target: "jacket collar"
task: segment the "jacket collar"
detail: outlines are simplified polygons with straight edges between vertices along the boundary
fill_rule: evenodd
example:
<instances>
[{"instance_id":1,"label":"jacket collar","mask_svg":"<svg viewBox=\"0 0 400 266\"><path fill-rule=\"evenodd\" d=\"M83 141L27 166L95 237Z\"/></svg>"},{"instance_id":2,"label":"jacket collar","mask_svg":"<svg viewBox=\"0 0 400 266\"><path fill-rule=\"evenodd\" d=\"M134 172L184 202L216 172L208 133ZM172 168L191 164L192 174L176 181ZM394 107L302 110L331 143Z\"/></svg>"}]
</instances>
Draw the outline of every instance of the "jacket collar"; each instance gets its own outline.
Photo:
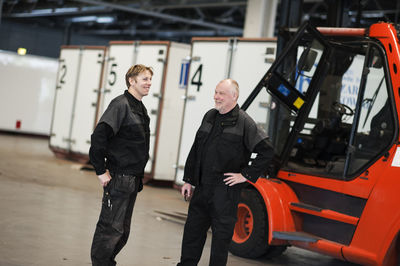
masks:
<instances>
[{"instance_id":1,"label":"jacket collar","mask_svg":"<svg viewBox=\"0 0 400 266\"><path fill-rule=\"evenodd\" d=\"M129 105L131 108L133 112L141 114L146 114L147 116L146 109L142 107L142 102L136 99L133 95L128 92L128 90L126 90L125 89L124 94L128 101Z\"/></svg>"},{"instance_id":2,"label":"jacket collar","mask_svg":"<svg viewBox=\"0 0 400 266\"><path fill-rule=\"evenodd\" d=\"M239 107L237 103L236 105L232 110L225 114L221 115L221 126L231 126L235 125L239 116ZM218 111L214 109L215 110L214 112L215 114L208 117L207 121L213 124L215 121L217 114L218 116Z\"/></svg>"}]
</instances>

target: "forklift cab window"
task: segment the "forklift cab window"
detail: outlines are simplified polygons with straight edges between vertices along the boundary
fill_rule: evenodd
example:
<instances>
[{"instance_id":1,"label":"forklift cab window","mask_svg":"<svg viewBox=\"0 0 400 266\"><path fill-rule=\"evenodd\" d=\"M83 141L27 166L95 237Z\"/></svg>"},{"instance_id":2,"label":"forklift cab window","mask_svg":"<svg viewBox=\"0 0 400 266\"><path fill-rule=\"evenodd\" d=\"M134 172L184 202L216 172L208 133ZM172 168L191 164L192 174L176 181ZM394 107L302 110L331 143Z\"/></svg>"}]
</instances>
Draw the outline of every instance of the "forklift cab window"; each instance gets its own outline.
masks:
<instances>
[{"instance_id":1,"label":"forklift cab window","mask_svg":"<svg viewBox=\"0 0 400 266\"><path fill-rule=\"evenodd\" d=\"M314 76L318 76L318 69L324 60L324 54L327 48L318 36L310 35L304 39L299 36L295 40L294 48L286 50L270 69L264 78L264 85L271 96L269 111L266 125L269 127L266 129L269 135L277 156L282 159L287 151L287 144L292 134L293 128L303 108L307 103L307 98L309 98L309 88Z\"/></svg>"},{"instance_id":2,"label":"forklift cab window","mask_svg":"<svg viewBox=\"0 0 400 266\"><path fill-rule=\"evenodd\" d=\"M290 153L287 168L291 171L307 173L315 175L330 176L342 176L345 164L346 156L346 151L349 140L357 97L359 83L360 83L365 56L351 52L338 49L334 49L330 62L330 66L326 74L321 81L318 94L313 103L313 107L308 114L303 128L300 132Z\"/></svg>"},{"instance_id":3,"label":"forklift cab window","mask_svg":"<svg viewBox=\"0 0 400 266\"><path fill-rule=\"evenodd\" d=\"M276 72L281 77L290 84L291 87L295 89L300 93L304 95L306 93L311 80L315 73L317 67L319 63L324 50L324 46L316 39L311 40L313 41L306 42L299 45L297 49L293 49L287 54L287 58L297 58L297 60L286 60L286 64L285 68L278 68ZM282 89L282 86L279 88Z\"/></svg>"},{"instance_id":4,"label":"forklift cab window","mask_svg":"<svg viewBox=\"0 0 400 266\"><path fill-rule=\"evenodd\" d=\"M319 91L302 129L298 135L290 154L288 162L285 168L290 171L342 179L350 177L363 169L388 147L393 138L394 120L389 101L383 65L383 57L376 48L371 48L371 56L367 59L365 54L368 46L364 45L363 49L348 49L337 47L333 50L329 68L321 83ZM369 69L368 74L363 77L363 69L365 65ZM366 84L362 89L363 78Z\"/></svg>"},{"instance_id":5,"label":"forklift cab window","mask_svg":"<svg viewBox=\"0 0 400 266\"><path fill-rule=\"evenodd\" d=\"M394 135L394 119L392 109L390 103L383 65L383 59L377 49L373 49L372 55L368 63L369 72L366 78L365 88L360 103L359 119L356 126L353 143L351 143L352 149L348 156L349 164L347 176L351 176L370 163L375 158L383 153L392 142Z\"/></svg>"}]
</instances>

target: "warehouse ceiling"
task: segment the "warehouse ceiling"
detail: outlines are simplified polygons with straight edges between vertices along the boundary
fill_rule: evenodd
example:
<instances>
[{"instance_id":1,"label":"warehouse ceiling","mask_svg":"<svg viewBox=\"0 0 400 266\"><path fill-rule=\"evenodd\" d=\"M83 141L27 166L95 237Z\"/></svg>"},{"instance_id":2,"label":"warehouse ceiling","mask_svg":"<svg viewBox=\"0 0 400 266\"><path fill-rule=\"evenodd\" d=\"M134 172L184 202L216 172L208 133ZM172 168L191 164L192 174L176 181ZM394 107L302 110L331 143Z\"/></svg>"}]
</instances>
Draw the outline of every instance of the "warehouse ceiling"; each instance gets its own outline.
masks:
<instances>
[{"instance_id":1,"label":"warehouse ceiling","mask_svg":"<svg viewBox=\"0 0 400 266\"><path fill-rule=\"evenodd\" d=\"M117 36L121 39L168 39L182 41L186 41L195 36L242 36L246 12L247 0L241 0L123 0L102 1L98 0L0 0L1 21L10 21L45 26L66 31L72 31L82 34L95 35L113 39ZM353 26L359 25L364 27L378 21L385 21L398 22L400 7L400 0L361 0L349 1L346 7L345 17L346 25ZM331 0L304 0L303 9L303 20L312 20L316 26L326 26L330 3L336 3ZM279 22L279 7L276 18Z\"/></svg>"}]
</instances>

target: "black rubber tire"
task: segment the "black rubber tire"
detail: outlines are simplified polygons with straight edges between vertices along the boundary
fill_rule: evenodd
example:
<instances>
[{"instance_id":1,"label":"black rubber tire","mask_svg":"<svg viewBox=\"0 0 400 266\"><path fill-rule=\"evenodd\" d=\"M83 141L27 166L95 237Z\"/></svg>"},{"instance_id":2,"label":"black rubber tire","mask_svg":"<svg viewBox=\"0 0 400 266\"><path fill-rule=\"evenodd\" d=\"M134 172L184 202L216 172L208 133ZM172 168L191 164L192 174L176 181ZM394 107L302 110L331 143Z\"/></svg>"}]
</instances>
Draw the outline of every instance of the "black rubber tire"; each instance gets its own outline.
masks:
<instances>
[{"instance_id":1,"label":"black rubber tire","mask_svg":"<svg viewBox=\"0 0 400 266\"><path fill-rule=\"evenodd\" d=\"M262 198L256 190L252 189L244 189L241 194L241 198L239 204L245 204L251 211L253 215L253 229L250 235L246 241L242 243L238 243L233 240L231 242L229 250L234 255L246 258L258 258L262 256L270 257L274 257L278 256L286 250L286 246L270 246L268 243L268 217L265 205Z\"/></svg>"}]
</instances>

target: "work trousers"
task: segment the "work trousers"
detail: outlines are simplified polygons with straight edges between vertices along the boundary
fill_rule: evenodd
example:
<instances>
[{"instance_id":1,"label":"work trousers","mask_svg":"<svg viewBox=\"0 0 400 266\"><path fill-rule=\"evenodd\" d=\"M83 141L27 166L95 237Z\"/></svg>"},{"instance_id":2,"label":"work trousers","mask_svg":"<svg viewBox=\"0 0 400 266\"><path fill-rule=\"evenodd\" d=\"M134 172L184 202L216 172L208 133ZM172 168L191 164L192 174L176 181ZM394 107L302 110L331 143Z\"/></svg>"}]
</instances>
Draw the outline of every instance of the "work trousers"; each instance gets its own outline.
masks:
<instances>
[{"instance_id":1,"label":"work trousers","mask_svg":"<svg viewBox=\"0 0 400 266\"><path fill-rule=\"evenodd\" d=\"M209 266L225 266L227 262L228 250L232 237L237 217L237 207L240 197L240 189L223 185L202 185L196 187L189 206L188 215L184 229L182 245L181 260L177 266L193 266L197 265L200 259L206 239L208 230L211 225L212 233L212 240Z\"/></svg>"},{"instance_id":2,"label":"work trousers","mask_svg":"<svg viewBox=\"0 0 400 266\"><path fill-rule=\"evenodd\" d=\"M96 228L91 249L92 266L107 266L116 265L115 257L125 245L129 237L132 214L138 190L139 182L138 177L132 175L113 173L111 173L112 179L104 189L102 201L102 207L99 219Z\"/></svg>"}]
</instances>

